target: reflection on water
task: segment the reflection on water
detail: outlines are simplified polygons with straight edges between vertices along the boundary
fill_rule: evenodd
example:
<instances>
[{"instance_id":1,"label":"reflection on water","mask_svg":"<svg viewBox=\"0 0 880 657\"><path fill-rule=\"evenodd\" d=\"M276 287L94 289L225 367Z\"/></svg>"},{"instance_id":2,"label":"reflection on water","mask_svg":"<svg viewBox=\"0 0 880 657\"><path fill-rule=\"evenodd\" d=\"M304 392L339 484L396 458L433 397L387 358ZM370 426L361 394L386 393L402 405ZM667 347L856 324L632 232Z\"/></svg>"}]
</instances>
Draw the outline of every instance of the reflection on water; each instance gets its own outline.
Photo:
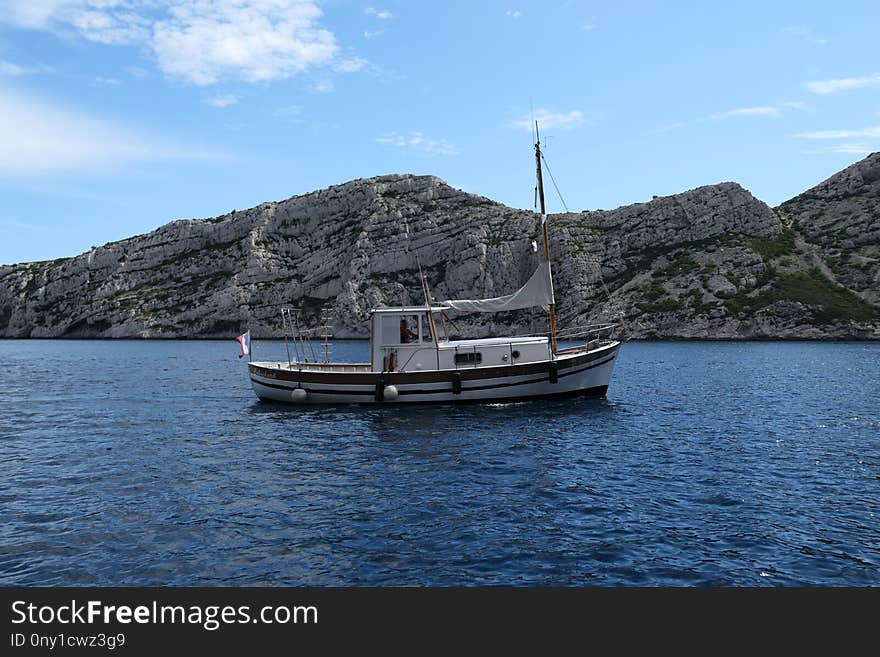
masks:
<instances>
[{"instance_id":1,"label":"reflection on water","mask_svg":"<svg viewBox=\"0 0 880 657\"><path fill-rule=\"evenodd\" d=\"M307 424L313 422L337 423L341 426L366 425L379 440L422 439L441 439L465 427L478 432L502 434L519 429L534 430L536 426L549 423L601 424L602 420L615 412L615 403L606 399L577 398L565 400L542 400L492 404L469 404L389 405L385 406L363 405L297 405L255 400L246 411L269 422Z\"/></svg>"}]
</instances>

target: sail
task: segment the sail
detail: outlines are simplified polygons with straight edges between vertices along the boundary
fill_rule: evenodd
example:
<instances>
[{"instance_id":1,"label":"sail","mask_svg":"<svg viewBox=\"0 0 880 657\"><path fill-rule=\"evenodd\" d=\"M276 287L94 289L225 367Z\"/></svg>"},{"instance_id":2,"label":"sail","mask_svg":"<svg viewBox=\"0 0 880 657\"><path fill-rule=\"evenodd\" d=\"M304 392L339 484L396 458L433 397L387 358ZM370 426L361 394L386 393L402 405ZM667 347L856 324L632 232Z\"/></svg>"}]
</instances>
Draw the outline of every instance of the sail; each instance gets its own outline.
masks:
<instances>
[{"instance_id":1,"label":"sail","mask_svg":"<svg viewBox=\"0 0 880 657\"><path fill-rule=\"evenodd\" d=\"M451 300L444 302L455 310L466 312L498 312L554 304L554 298L550 263L546 261L541 263L526 284L514 293L505 296L479 300Z\"/></svg>"}]
</instances>

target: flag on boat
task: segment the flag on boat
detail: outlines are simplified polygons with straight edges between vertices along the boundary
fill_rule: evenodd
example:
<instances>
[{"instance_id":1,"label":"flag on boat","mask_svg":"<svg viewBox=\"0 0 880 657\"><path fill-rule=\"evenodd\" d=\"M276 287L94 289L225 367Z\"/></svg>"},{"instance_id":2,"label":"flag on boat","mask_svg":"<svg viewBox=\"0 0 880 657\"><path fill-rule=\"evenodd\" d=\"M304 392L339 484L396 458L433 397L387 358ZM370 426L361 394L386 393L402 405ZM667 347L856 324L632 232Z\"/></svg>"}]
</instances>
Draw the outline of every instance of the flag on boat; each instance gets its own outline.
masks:
<instances>
[{"instance_id":1,"label":"flag on boat","mask_svg":"<svg viewBox=\"0 0 880 657\"><path fill-rule=\"evenodd\" d=\"M250 332L248 329L245 333L234 339L241 345L241 352L239 358L243 357L250 354Z\"/></svg>"}]
</instances>

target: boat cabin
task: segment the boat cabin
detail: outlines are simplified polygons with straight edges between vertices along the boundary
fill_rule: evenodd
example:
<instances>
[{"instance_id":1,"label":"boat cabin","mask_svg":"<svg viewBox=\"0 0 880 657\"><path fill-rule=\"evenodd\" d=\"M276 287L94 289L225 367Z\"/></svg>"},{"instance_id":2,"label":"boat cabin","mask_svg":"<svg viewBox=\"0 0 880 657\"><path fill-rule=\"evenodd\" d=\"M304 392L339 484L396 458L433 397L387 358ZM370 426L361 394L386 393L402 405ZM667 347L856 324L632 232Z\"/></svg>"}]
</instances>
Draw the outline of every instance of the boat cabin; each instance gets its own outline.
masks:
<instances>
[{"instance_id":1,"label":"boat cabin","mask_svg":"<svg viewBox=\"0 0 880 657\"><path fill-rule=\"evenodd\" d=\"M551 359L550 346L547 337L490 338L463 340L450 340L446 331L446 320L443 313L449 307L441 306L429 308L422 306L374 309L371 314L371 369L375 372L398 372L428 370L445 370L468 369L545 361Z\"/></svg>"}]
</instances>

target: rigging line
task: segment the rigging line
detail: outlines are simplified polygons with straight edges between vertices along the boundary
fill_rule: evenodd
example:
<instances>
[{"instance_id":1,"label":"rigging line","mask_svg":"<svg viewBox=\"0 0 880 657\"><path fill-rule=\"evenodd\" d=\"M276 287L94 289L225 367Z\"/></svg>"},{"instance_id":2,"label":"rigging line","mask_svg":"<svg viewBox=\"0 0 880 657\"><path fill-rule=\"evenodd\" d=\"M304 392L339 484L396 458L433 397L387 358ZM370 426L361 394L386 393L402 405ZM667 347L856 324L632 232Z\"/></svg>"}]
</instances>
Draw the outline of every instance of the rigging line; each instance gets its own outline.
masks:
<instances>
[{"instance_id":1,"label":"rigging line","mask_svg":"<svg viewBox=\"0 0 880 657\"><path fill-rule=\"evenodd\" d=\"M601 273L601 266L597 260L595 264L598 277L606 296L607 300L606 302L610 302L612 300L612 296L607 286Z\"/></svg>"},{"instance_id":2,"label":"rigging line","mask_svg":"<svg viewBox=\"0 0 880 657\"><path fill-rule=\"evenodd\" d=\"M431 304L428 292L426 285L426 280L422 268L418 254L416 254L416 258L419 274L420 283L422 288L423 293L425 297L425 302L426 308L430 309Z\"/></svg>"},{"instance_id":3,"label":"rigging line","mask_svg":"<svg viewBox=\"0 0 880 657\"><path fill-rule=\"evenodd\" d=\"M542 160L547 169L547 170L557 194L566 212L570 212L564 200L553 176L552 171L546 158L542 151L541 156ZM607 286L601 273L601 266L597 260L595 263L598 277L606 296L606 303L612 301L612 295Z\"/></svg>"},{"instance_id":4,"label":"rigging line","mask_svg":"<svg viewBox=\"0 0 880 657\"><path fill-rule=\"evenodd\" d=\"M559 189L543 151L541 154L541 158L546 168L558 196L566 212L570 212ZM610 302L612 300L612 296L607 286L601 273L601 267L597 260L596 265L596 270L598 277L606 296L606 302Z\"/></svg>"},{"instance_id":5,"label":"rigging line","mask_svg":"<svg viewBox=\"0 0 880 657\"><path fill-rule=\"evenodd\" d=\"M548 173L550 177L557 194L567 214L569 211L565 202L556 183L549 165L542 151L541 158L547 168Z\"/></svg>"}]
</instances>

